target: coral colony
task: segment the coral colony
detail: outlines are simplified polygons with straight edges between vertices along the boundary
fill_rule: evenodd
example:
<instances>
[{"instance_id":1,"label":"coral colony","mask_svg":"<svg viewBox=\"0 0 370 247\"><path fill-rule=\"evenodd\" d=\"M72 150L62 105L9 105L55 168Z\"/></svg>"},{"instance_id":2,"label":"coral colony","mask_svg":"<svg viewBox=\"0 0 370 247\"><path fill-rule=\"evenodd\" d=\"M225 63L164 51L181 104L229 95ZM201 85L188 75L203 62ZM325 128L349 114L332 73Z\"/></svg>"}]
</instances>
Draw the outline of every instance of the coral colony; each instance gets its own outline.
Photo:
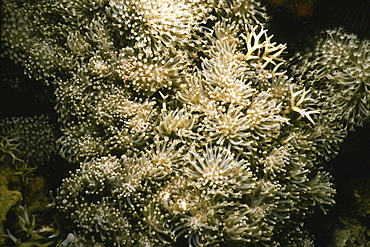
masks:
<instances>
[{"instance_id":1,"label":"coral colony","mask_svg":"<svg viewBox=\"0 0 370 247\"><path fill-rule=\"evenodd\" d=\"M0 161L14 167L15 162L25 178L32 168L23 162L42 164L56 152L70 163L75 163L79 168L65 178L55 194L54 204L60 216L68 220L68 227L56 230L56 225L38 226L26 206L17 207L19 232L4 230L6 241L24 246L102 246L198 246L311 246L313 242L302 220L316 210L327 211L334 202L335 189L330 173L322 168L322 162L335 156L348 130L369 120L370 65L369 40L362 41L340 29L326 30L318 37L316 46L307 53L297 54L289 63L282 58L286 45L276 43L266 24L268 18L262 5L255 0L55 0L19 1L3 0L1 37L3 55L24 67L25 74L54 93L57 120L43 116L5 119L0 123ZM4 183L1 190L9 191ZM0 203L6 199L2 193Z\"/></svg>"}]
</instances>

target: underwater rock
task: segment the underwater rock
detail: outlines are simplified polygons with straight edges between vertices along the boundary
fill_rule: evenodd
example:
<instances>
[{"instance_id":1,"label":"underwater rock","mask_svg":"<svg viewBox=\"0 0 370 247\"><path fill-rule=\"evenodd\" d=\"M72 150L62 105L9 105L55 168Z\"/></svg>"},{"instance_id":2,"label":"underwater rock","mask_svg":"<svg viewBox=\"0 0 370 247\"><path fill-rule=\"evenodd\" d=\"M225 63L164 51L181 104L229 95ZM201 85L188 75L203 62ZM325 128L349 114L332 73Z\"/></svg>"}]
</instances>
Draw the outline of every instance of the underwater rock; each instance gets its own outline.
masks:
<instances>
[{"instance_id":1,"label":"underwater rock","mask_svg":"<svg viewBox=\"0 0 370 247\"><path fill-rule=\"evenodd\" d=\"M21 192L14 190L8 190L7 183L7 179L4 175L0 175L0 225L1 223L0 230L0 244L1 246L4 242L3 234L4 234L3 224L6 220L6 216L9 210L18 202L22 199L22 195Z\"/></svg>"}]
</instances>

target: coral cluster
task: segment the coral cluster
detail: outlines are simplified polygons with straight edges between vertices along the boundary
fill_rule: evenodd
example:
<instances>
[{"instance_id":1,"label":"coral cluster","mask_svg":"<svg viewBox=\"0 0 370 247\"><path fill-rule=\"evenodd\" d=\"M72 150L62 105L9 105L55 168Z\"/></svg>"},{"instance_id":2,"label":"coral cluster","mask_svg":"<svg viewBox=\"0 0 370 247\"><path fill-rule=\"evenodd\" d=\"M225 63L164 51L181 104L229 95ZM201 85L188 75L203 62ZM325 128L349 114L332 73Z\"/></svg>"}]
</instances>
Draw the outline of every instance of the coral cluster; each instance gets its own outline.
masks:
<instances>
[{"instance_id":1,"label":"coral cluster","mask_svg":"<svg viewBox=\"0 0 370 247\"><path fill-rule=\"evenodd\" d=\"M50 201L45 185L43 177L32 173L46 161L49 161L56 151L56 137L54 133L54 129L48 117L44 116L37 116L33 117L21 117L6 119L0 122L0 221L1 225L0 230L1 236L0 241L0 245L8 244L3 237L7 237L19 246L26 243L23 241L27 238L27 246L36 246L42 242L48 242L48 245L38 245L41 246L49 246L55 242L44 236L48 228L42 226L38 229L40 222L36 223L35 218L30 219L27 209L18 204L28 204L28 208L34 212L38 211L43 213L47 212L47 205ZM15 212L17 223L17 238L8 229L9 225L13 228L13 223L5 224L7 217L11 215L10 210L15 205L20 209ZM3 230L3 222L6 229Z\"/></svg>"},{"instance_id":2,"label":"coral cluster","mask_svg":"<svg viewBox=\"0 0 370 247\"><path fill-rule=\"evenodd\" d=\"M317 98L320 98L320 108L325 110L328 120L338 122L352 129L356 126L364 124L370 118L370 106L369 102L370 86L370 41L366 39L362 40L358 39L356 35L348 33L342 28L336 28L323 31L316 41L313 49L305 53L296 55L293 60L295 64L291 66L292 74L297 81L309 87L313 88Z\"/></svg>"},{"instance_id":3,"label":"coral cluster","mask_svg":"<svg viewBox=\"0 0 370 247\"><path fill-rule=\"evenodd\" d=\"M53 90L61 135L57 141L59 154L69 162L78 164L78 169L65 178L57 191L55 202L60 213L71 221L74 225L60 246L172 246L185 241L190 246L293 246L312 242L301 221L316 209L326 210L334 201L335 190L330 173L320 167L322 160L333 158L347 131L333 115L343 113L346 120L343 124L361 124L368 116L367 75L366 64L359 61L367 55L358 51L368 43L357 44L353 38L338 44L337 49L346 43L351 49L338 54L334 47L321 51L324 55L305 55L297 65L291 65L293 73L289 77L283 67L286 63L281 55L287 46L274 42L266 27L267 16L261 4L254 0L227 0L223 1L201 0L152 0L148 1L88 0L76 1L54 0L20 1L4 0L2 16L2 46L6 55L23 66L27 75ZM54 143L49 126L43 116L34 122L44 122L46 126L32 125L30 130L23 129L18 119L6 120L5 133L10 136L18 129L16 138L22 138L26 135L44 136L36 142L41 151L28 151L38 161L54 152L55 146L45 143ZM345 69L331 71L324 66L332 66L344 52L352 52L347 63L354 62L353 68L340 63ZM317 86L310 78L319 79L330 79ZM344 87L348 88L344 96L332 97L336 93L341 92ZM329 33L329 42L337 34ZM331 111L331 104L338 104L336 109ZM31 137L25 137L31 143L35 143ZM357 69L360 63L364 70Z\"/></svg>"},{"instance_id":4,"label":"coral cluster","mask_svg":"<svg viewBox=\"0 0 370 247\"><path fill-rule=\"evenodd\" d=\"M19 151L16 156L21 159L36 166L41 165L45 162L51 160L52 156L56 154L56 137L55 128L48 116L42 115L41 116L27 117L18 117L8 118L0 121L0 135L6 137L6 139L11 140L17 144L16 149Z\"/></svg>"}]
</instances>

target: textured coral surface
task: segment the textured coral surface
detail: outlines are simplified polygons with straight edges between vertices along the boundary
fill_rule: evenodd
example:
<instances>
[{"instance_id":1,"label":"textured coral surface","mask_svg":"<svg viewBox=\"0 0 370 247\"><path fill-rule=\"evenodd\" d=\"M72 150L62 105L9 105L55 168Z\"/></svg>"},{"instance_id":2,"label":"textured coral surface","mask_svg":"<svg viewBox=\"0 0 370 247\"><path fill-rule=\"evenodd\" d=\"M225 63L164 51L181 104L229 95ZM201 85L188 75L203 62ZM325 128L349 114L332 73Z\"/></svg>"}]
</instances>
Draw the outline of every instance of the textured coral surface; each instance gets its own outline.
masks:
<instances>
[{"instance_id":1,"label":"textured coral surface","mask_svg":"<svg viewBox=\"0 0 370 247\"><path fill-rule=\"evenodd\" d=\"M12 210L17 220L6 233L8 244L47 246L313 246L313 238L303 222L315 212L326 213L335 202L336 190L331 172L325 162L336 156L348 130L366 123L369 118L370 57L369 42L339 28L327 29L315 38L309 50L287 56L287 44L279 44L269 30L266 8L257 0L183 0L71 0L53 0L21 1L3 0L1 39L2 61L10 61L16 64L5 71L0 83L20 89L34 85L32 92L38 100L54 107L46 115L5 117L0 123L1 150L5 158L0 159L1 165L16 170L16 174L35 196L42 195L43 206L56 216L48 221L38 220L42 215L24 200ZM68 164L49 201L44 198L43 180L33 170L40 171L58 169L52 157L61 157ZM16 67L25 75L16 75Z\"/></svg>"}]
</instances>

